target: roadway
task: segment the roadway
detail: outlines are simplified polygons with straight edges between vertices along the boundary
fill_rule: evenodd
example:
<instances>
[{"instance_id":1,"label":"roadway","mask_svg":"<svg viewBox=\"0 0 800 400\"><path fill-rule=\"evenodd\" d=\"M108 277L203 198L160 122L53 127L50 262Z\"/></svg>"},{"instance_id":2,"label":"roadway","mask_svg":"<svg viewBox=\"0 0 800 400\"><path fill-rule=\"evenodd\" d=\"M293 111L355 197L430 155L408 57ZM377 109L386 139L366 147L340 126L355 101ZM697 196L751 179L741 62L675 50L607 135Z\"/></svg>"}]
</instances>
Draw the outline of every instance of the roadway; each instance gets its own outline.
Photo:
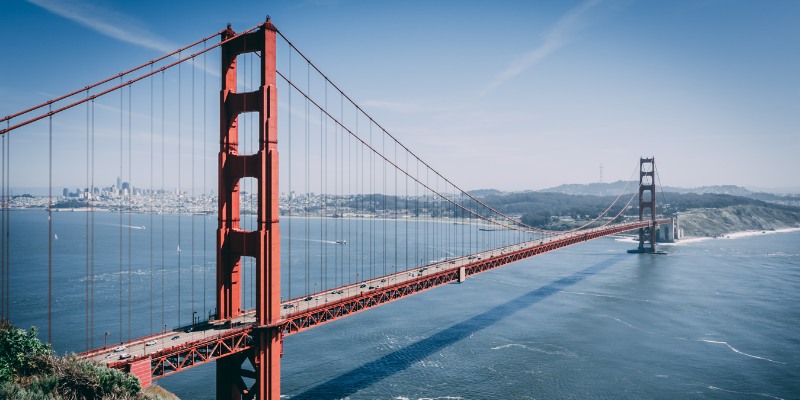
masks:
<instances>
[{"instance_id":1,"label":"roadway","mask_svg":"<svg viewBox=\"0 0 800 400\"><path fill-rule=\"evenodd\" d=\"M378 292L387 287L400 286L432 276L472 265L483 260L511 253L519 252L548 244L607 230L607 228L594 228L571 233L549 236L456 258L443 260L424 266L350 284L282 302L280 306L281 321L285 321L299 314L306 314L313 310L323 308L332 303L342 303L349 299L362 298L372 292ZM116 364L142 358L147 355L156 356L189 346L188 342L197 343L215 339L230 332L251 325L255 322L254 311L249 311L231 321L231 324L223 326L204 323L193 326L190 332L186 327L176 330L172 330L87 352L79 356L107 364Z\"/></svg>"}]
</instances>

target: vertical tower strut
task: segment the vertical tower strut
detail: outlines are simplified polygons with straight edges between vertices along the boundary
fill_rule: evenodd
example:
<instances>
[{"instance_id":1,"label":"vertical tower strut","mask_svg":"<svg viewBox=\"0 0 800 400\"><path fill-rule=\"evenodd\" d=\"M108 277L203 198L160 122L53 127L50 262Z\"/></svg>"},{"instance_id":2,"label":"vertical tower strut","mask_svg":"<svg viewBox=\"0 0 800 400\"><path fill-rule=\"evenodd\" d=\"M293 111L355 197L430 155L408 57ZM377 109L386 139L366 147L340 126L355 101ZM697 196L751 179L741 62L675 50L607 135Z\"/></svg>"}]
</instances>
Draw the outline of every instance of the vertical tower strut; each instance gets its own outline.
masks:
<instances>
[{"instance_id":1,"label":"vertical tower strut","mask_svg":"<svg viewBox=\"0 0 800 400\"><path fill-rule=\"evenodd\" d=\"M280 395L280 360L282 341L281 331L274 326L279 318L280 288L279 220L278 205L279 198L278 179L276 66L276 29L269 18L257 31L237 36L229 26L222 36L222 86L220 100L219 192L217 244L217 321L228 322L242 314L241 287L241 258L247 256L255 258L256 280L256 322L252 350L247 356L222 358L217 364L217 399L278 399ZM240 228L239 181L247 176L258 180L257 230L245 231ZM261 54L261 86L257 91L237 93L237 77L236 58L239 54L257 52ZM253 155L240 155L238 151L238 115L247 112L259 112L259 149ZM242 363L249 360L256 371L242 370ZM245 384L243 377L256 379L252 387Z\"/></svg>"}]
</instances>

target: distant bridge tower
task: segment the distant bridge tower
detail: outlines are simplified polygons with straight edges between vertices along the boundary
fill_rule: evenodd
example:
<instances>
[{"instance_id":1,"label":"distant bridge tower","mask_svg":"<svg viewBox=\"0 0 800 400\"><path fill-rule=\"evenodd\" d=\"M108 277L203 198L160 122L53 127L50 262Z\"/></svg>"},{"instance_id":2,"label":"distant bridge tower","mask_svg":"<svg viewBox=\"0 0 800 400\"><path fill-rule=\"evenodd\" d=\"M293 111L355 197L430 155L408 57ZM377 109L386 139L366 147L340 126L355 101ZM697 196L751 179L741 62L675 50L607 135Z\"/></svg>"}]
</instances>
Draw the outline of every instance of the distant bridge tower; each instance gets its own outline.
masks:
<instances>
[{"instance_id":1,"label":"distant bridge tower","mask_svg":"<svg viewBox=\"0 0 800 400\"><path fill-rule=\"evenodd\" d=\"M280 358L282 351L282 335L276 324L279 318L280 288L279 276L280 268L278 213L279 188L278 183L276 56L276 28L268 19L258 30L237 36L230 26L222 35L222 81L220 112L219 191L217 246L217 320L228 322L241 315L241 258L246 256L255 258L256 282L256 320L254 329L252 350L224 357L217 361L217 399L280 399ZM240 228L239 180L249 177L258 179L257 230L245 231ZM253 52L261 53L261 86L254 92L237 93L237 55ZM247 112L259 113L259 149L254 155L240 155L238 149L238 115ZM243 378L254 379L255 383L249 387ZM248 359L254 370L243 368Z\"/></svg>"},{"instance_id":2,"label":"distant bridge tower","mask_svg":"<svg viewBox=\"0 0 800 400\"><path fill-rule=\"evenodd\" d=\"M640 174L639 197L639 220L644 222L646 214L649 214L650 226L638 229L639 244L637 250L630 250L631 253L658 253L656 246L658 232L658 228L656 218L656 207L655 184L654 176L655 172L655 165L654 158L640 158Z\"/></svg>"}]
</instances>

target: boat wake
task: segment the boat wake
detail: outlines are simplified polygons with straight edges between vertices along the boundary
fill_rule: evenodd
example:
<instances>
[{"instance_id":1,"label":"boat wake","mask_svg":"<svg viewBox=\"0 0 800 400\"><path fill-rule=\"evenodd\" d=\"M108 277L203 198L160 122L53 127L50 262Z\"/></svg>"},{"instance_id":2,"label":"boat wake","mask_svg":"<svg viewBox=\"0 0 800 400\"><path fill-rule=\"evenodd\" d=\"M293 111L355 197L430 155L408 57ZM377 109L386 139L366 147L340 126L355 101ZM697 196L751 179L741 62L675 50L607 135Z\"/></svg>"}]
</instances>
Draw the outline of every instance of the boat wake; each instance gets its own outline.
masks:
<instances>
[{"instance_id":1,"label":"boat wake","mask_svg":"<svg viewBox=\"0 0 800 400\"><path fill-rule=\"evenodd\" d=\"M734 347L725 341L705 339L695 339L679 337L672 337L660 334L640 328L613 316L601 314L594 314L598 316L612 319L618 322L635 329L649 334L668 338L676 340L699 342L712 344L723 345L727 347L735 353L752 358L784 365L787 363L774 360L768 358L747 353L740 350Z\"/></svg>"},{"instance_id":2,"label":"boat wake","mask_svg":"<svg viewBox=\"0 0 800 400\"><path fill-rule=\"evenodd\" d=\"M693 339L691 340L702 342L714 344L721 344L727 346L731 350L736 353L749 357L753 358L767 361L779 364L786 364L786 363L778 361L773 360L768 358L754 355L743 352L730 345L728 342L722 341L718 341L706 339Z\"/></svg>"},{"instance_id":3,"label":"boat wake","mask_svg":"<svg viewBox=\"0 0 800 400\"><path fill-rule=\"evenodd\" d=\"M737 394L754 395L759 396L766 397L778 400L784 400L783 398L770 395L765 393L749 392L743 392L724 389L715 386L709 385L706 387L711 390L717 390L722 391L728 393Z\"/></svg>"},{"instance_id":4,"label":"boat wake","mask_svg":"<svg viewBox=\"0 0 800 400\"><path fill-rule=\"evenodd\" d=\"M562 347L558 346L545 344L541 346L537 345L529 345L518 343L510 343L503 345L497 346L490 348L493 350L498 350L510 348L520 348L528 350L534 352L546 354L551 355L561 355L569 357L576 357L578 355Z\"/></svg>"}]
</instances>

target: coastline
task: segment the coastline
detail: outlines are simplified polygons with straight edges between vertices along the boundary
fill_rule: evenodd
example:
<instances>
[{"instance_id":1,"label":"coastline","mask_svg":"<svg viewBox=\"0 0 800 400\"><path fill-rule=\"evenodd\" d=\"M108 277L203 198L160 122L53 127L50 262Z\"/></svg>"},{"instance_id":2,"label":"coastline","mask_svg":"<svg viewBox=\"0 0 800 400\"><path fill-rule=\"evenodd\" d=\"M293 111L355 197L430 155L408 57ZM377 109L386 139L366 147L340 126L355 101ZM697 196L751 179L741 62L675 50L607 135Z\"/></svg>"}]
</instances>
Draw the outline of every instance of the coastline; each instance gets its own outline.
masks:
<instances>
[{"instance_id":1,"label":"coastline","mask_svg":"<svg viewBox=\"0 0 800 400\"><path fill-rule=\"evenodd\" d=\"M716 237L687 237L674 243L662 243L662 245L674 245L684 243L691 243L718 239L725 240L729 240L745 238L764 235L778 234L783 233L800 232L800 228L780 228L782 229L766 230L752 230L733 232Z\"/></svg>"},{"instance_id":2,"label":"coastline","mask_svg":"<svg viewBox=\"0 0 800 400\"><path fill-rule=\"evenodd\" d=\"M659 242L658 246L675 246L712 240L732 240L764 235L779 234L785 233L800 232L800 228L780 228L782 229L766 230L751 230L732 232L715 237L709 236L696 236L686 237L673 242ZM638 240L632 236L630 237L621 238L619 237L615 238L616 241L631 243L638 243Z\"/></svg>"}]
</instances>

